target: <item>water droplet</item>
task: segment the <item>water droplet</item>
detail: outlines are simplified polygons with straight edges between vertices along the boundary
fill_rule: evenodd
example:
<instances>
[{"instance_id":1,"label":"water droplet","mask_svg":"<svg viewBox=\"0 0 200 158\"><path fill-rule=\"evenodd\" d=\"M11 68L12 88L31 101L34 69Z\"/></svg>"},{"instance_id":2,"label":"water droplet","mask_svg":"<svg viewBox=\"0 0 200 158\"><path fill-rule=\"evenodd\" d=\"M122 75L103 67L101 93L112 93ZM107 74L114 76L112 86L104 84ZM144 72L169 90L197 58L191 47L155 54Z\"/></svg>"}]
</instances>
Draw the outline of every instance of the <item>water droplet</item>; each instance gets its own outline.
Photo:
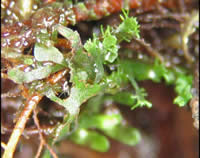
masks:
<instances>
[{"instance_id":1,"label":"water droplet","mask_svg":"<svg viewBox=\"0 0 200 158\"><path fill-rule=\"evenodd\" d=\"M15 46L18 47L21 45L21 42L19 41L15 43Z\"/></svg>"},{"instance_id":2,"label":"water droplet","mask_svg":"<svg viewBox=\"0 0 200 158\"><path fill-rule=\"evenodd\" d=\"M144 56L140 53L138 55L138 59L143 59Z\"/></svg>"},{"instance_id":3,"label":"water droplet","mask_svg":"<svg viewBox=\"0 0 200 158\"><path fill-rule=\"evenodd\" d=\"M34 11L35 10L39 9L38 8L38 7L35 3L33 6Z\"/></svg>"},{"instance_id":4,"label":"water droplet","mask_svg":"<svg viewBox=\"0 0 200 158\"><path fill-rule=\"evenodd\" d=\"M14 7L15 3L15 1L11 1L9 7L12 8Z\"/></svg>"},{"instance_id":5,"label":"water droplet","mask_svg":"<svg viewBox=\"0 0 200 158\"><path fill-rule=\"evenodd\" d=\"M11 15L12 12L8 9L6 11L7 15Z\"/></svg>"},{"instance_id":6,"label":"water droplet","mask_svg":"<svg viewBox=\"0 0 200 158\"><path fill-rule=\"evenodd\" d=\"M109 61L110 55L111 57L111 52L108 52L105 57L105 60Z\"/></svg>"},{"instance_id":7,"label":"water droplet","mask_svg":"<svg viewBox=\"0 0 200 158\"><path fill-rule=\"evenodd\" d=\"M173 56L172 61L174 64L179 64L180 63L180 59L178 57L174 57Z\"/></svg>"},{"instance_id":8,"label":"water droplet","mask_svg":"<svg viewBox=\"0 0 200 158\"><path fill-rule=\"evenodd\" d=\"M28 65L28 67L24 69L24 72L28 72L32 70L31 69Z\"/></svg>"},{"instance_id":9,"label":"water droplet","mask_svg":"<svg viewBox=\"0 0 200 158\"><path fill-rule=\"evenodd\" d=\"M148 74L149 77L151 78L155 78L156 76L155 72L151 70L150 70Z\"/></svg>"}]
</instances>

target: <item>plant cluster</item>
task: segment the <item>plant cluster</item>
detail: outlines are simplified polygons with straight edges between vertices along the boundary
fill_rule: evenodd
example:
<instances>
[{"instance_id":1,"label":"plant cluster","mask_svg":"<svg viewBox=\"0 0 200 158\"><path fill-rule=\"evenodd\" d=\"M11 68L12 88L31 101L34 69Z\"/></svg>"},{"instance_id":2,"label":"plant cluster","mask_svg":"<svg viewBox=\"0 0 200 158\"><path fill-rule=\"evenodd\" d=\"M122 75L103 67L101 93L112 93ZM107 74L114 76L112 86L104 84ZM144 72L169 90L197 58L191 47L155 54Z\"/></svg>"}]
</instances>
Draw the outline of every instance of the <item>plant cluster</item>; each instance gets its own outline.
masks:
<instances>
[{"instance_id":1,"label":"plant cluster","mask_svg":"<svg viewBox=\"0 0 200 158\"><path fill-rule=\"evenodd\" d=\"M177 95L174 99L174 103L181 107L187 105L193 96L191 91L193 82L193 75L184 67L179 66L169 67L157 54L153 59L149 57L141 59L136 59L125 55L126 51L121 51L121 43L136 40L140 40L140 26L137 19L129 14L127 10L122 10L123 13L120 17L121 21L119 25L105 27L101 26L98 33L94 33L83 45L79 33L66 26L67 20L51 26L51 31L46 28L40 29L39 34L36 28L33 32L35 37L33 41L29 41L29 45L34 44L31 50L26 53L19 53L17 49L13 47L3 47L2 51L2 55L9 65L4 65L3 69L7 69L2 74L2 78L10 80L19 86L21 90L20 93L24 99L22 109L19 114L17 123L12 133L4 153L3 158L7 158L12 157L20 136L25 128L25 125L33 110L34 112L34 120L40 134L42 145L46 144L47 150L43 153L43 158L51 157L51 154L56 157L50 146L64 139L69 139L75 143L83 145L100 152L104 152L108 150L110 145L108 138L109 137L128 145L135 145L140 141L141 137L139 130L124 122L124 119L120 111L110 110L105 110L103 105L109 102L113 102L123 105L129 106L132 110L138 107L144 107L151 108L152 104L147 98L147 94L144 88L139 86L137 81L150 80L156 83L165 82L167 86L172 84ZM62 121L56 122L56 124L45 131L40 125L37 116L38 103L45 97L63 108ZM86 11L89 15L95 19L95 15L88 11L83 3L78 3L75 8L81 8L80 12ZM49 138L46 143L41 132L48 134ZM19 49L26 51L23 44ZM70 1L65 1L67 6ZM84 13L79 19L83 18Z\"/></svg>"}]
</instances>

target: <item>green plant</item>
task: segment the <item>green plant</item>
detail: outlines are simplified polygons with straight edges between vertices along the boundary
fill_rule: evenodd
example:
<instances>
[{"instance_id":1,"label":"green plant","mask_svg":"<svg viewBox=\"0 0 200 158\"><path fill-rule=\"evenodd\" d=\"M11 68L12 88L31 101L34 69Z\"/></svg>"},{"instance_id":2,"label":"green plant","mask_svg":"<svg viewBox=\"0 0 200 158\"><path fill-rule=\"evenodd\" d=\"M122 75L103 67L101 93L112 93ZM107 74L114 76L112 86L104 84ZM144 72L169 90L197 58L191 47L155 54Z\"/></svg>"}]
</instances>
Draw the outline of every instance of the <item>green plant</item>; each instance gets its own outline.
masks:
<instances>
[{"instance_id":1,"label":"green plant","mask_svg":"<svg viewBox=\"0 0 200 158\"><path fill-rule=\"evenodd\" d=\"M38 99L35 103L34 108L44 95L52 101L65 108L66 113L63 117L63 121L57 124L53 129L51 133L52 138L48 144L54 144L66 138L78 144L84 145L101 152L106 152L109 148L109 142L107 136L129 145L135 145L140 141L141 137L138 129L122 123L123 117L119 112L118 114L112 113L110 114L102 113L102 106L106 100L110 100L125 105L130 106L132 110L138 107L146 107L151 108L152 104L146 98L147 94L144 88L140 87L136 81L151 80L157 83L163 81L168 85L173 85L177 96L173 102L179 106L185 106L192 97L191 91L193 78L184 68L178 67L167 67L164 62L156 58L153 62L151 59L143 60L128 58L120 58L120 43L124 41L129 42L135 38L140 38L139 31L140 27L136 18L128 16L128 12L123 9L123 15L120 16L121 22L119 25L114 27L108 26L104 29L102 25L100 34L93 34L93 37L82 44L80 37L78 32L59 24L55 25L51 36L46 36L45 31L37 36L38 40L34 46L33 56L19 54L13 50L8 53L10 59L15 59L17 63L23 64L25 68L16 66L8 68L7 77L15 83L25 85L28 90L27 95L31 96L27 104L30 105L36 95ZM68 48L68 52L61 51L54 46L59 40L58 34L63 36L69 44ZM69 90L67 98L63 99L58 94L62 93L62 86L58 81L62 78L67 81ZM127 85L131 85L130 90L123 90ZM46 158L50 156L47 150L43 157ZM70 78L68 82L65 76L66 73ZM80 107L84 104L84 109L80 112ZM5 47L2 52L8 52ZM53 78L58 75L58 80ZM27 72L26 67L30 68Z\"/></svg>"}]
</instances>

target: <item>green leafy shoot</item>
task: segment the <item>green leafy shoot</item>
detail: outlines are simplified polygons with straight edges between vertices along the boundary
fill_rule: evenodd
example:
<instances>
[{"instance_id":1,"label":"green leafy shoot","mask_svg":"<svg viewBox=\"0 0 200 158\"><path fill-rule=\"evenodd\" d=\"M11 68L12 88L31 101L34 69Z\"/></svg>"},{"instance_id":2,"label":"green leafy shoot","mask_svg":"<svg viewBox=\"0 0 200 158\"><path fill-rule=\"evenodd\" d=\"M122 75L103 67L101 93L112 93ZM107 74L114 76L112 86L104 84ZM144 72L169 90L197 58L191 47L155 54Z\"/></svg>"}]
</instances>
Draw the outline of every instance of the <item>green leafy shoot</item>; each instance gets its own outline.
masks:
<instances>
[{"instance_id":1,"label":"green leafy shoot","mask_svg":"<svg viewBox=\"0 0 200 158\"><path fill-rule=\"evenodd\" d=\"M123 124L119 124L117 125L113 128L108 130L104 130L104 133L110 137L114 139L119 141L120 142L128 145L133 146L139 143L141 139L141 136L139 130L135 128L129 126L121 125Z\"/></svg>"},{"instance_id":2,"label":"green leafy shoot","mask_svg":"<svg viewBox=\"0 0 200 158\"><path fill-rule=\"evenodd\" d=\"M99 82L102 78L104 74L103 61L103 53L102 55L103 48L102 50L101 45L102 45L98 38L97 38L94 33L93 38L94 39L89 39L84 45L85 50L89 53L90 58L92 58L93 62L94 60L92 67L93 65L93 68L96 74L95 81L95 82Z\"/></svg>"},{"instance_id":3,"label":"green leafy shoot","mask_svg":"<svg viewBox=\"0 0 200 158\"><path fill-rule=\"evenodd\" d=\"M103 28L101 25L101 29L103 40L102 45L103 43L103 49L102 49L104 53L104 60L107 61L111 63L115 62L114 61L118 56L118 50L119 46L117 44L117 38L113 35L111 33L111 27L108 26L105 31L104 33Z\"/></svg>"},{"instance_id":4,"label":"green leafy shoot","mask_svg":"<svg viewBox=\"0 0 200 158\"><path fill-rule=\"evenodd\" d=\"M168 68L167 68L156 60L154 64L151 64L139 61L129 60L121 60L120 63L119 68L122 68L121 72L122 76L124 74L129 75L128 77L132 84L136 91L136 94L140 94L135 96L137 100L138 99L140 98L144 101L137 103L141 103L144 105L145 101L143 99L146 95L142 89L138 88L137 88L137 84L134 79L134 76L136 80L151 80L155 82L160 82L163 78L165 82L170 85L174 85L175 86L175 90L178 96L175 98L174 103L180 105L178 106L182 106L186 105L191 98L192 96L191 92L192 84L192 77L191 75L187 75L187 72L182 70L182 69L177 67L176 69ZM146 102L149 108L150 106L151 105ZM141 89L138 91L135 89Z\"/></svg>"},{"instance_id":5,"label":"green leafy shoot","mask_svg":"<svg viewBox=\"0 0 200 158\"><path fill-rule=\"evenodd\" d=\"M70 136L70 140L71 140L77 144L84 145L90 147L90 148L99 152L104 152L108 151L108 150L110 146L110 144L107 138L104 136L94 131L93 131L86 129L78 128L80 129L78 129Z\"/></svg>"},{"instance_id":6,"label":"green leafy shoot","mask_svg":"<svg viewBox=\"0 0 200 158\"><path fill-rule=\"evenodd\" d=\"M128 77L130 81L136 92L136 95L132 97L134 98L132 99L136 99L136 103L132 106L132 109L134 109L139 106L141 107L143 106L147 106L148 108L152 107L152 103L151 103L144 98L148 95L147 94L143 88L139 88L134 78L130 75L128 75Z\"/></svg>"},{"instance_id":7,"label":"green leafy shoot","mask_svg":"<svg viewBox=\"0 0 200 158\"><path fill-rule=\"evenodd\" d=\"M187 103L192 97L191 91L192 87L192 78L193 77L184 75L180 74L175 83L175 90L178 95L175 99L174 102L174 103L180 105L178 106L183 106L187 104Z\"/></svg>"},{"instance_id":8,"label":"green leafy shoot","mask_svg":"<svg viewBox=\"0 0 200 158\"><path fill-rule=\"evenodd\" d=\"M138 107L152 107L152 103L146 100L147 94L144 88L138 86L137 81L147 80L151 80L157 83L163 80L168 84L175 85L175 90L178 95L174 102L180 106L185 105L192 96L187 93L191 94L191 78L183 71L171 69L167 68L157 60L153 64L148 61L120 59L118 58L119 42L126 41L128 42L135 37L139 39L139 25L135 17L128 17L128 11L123 10L123 16L120 16L122 20L121 24L115 28L108 26L104 31L101 25L101 29L102 36L98 37L95 35L83 45L81 44L79 34L72 30L63 26L59 25L56 28L59 33L71 42L72 52L72 57L70 58L63 59L57 51L51 53L57 53L59 60L55 58L53 62L61 64L65 61L67 61L70 71L70 81L72 84L68 99L62 99L58 97L53 89L49 89L43 93L53 101L64 107L68 113L65 115L63 123L59 124L54 132L55 134L54 142L70 136L68 138L78 144L86 146L98 151L103 152L107 151L109 147L109 142L106 136L107 136L128 145L134 145L138 143L141 138L138 130L122 123L123 117L119 114L101 114L101 107L107 94L109 98L118 103L127 105L134 109ZM122 91L122 87L126 86L129 82L132 86L132 92L126 92ZM79 115L81 105L82 105L88 101L88 105L85 109L90 112L83 112ZM112 65L116 66L115 72L111 69L109 74L104 67L111 67ZM71 134L72 131L71 126L74 122L77 129ZM181 92L185 90L185 94ZM98 131L93 131L94 128Z\"/></svg>"},{"instance_id":9,"label":"green leafy shoot","mask_svg":"<svg viewBox=\"0 0 200 158\"><path fill-rule=\"evenodd\" d=\"M112 96L108 96L107 98L111 98L112 99L116 102L121 104L130 106L130 107L134 105L135 101L135 97L134 99L135 95L133 93L127 92L121 91L123 92L119 92Z\"/></svg>"},{"instance_id":10,"label":"green leafy shoot","mask_svg":"<svg viewBox=\"0 0 200 158\"><path fill-rule=\"evenodd\" d=\"M123 17L121 14L120 17L122 21L122 23L117 27L116 32L117 35L116 35L120 43L123 39L124 40L128 42L133 38L134 35L136 38L140 38L139 31L139 25L136 19L137 18L131 17L128 16L129 12L129 11L122 10L123 13Z\"/></svg>"}]
</instances>

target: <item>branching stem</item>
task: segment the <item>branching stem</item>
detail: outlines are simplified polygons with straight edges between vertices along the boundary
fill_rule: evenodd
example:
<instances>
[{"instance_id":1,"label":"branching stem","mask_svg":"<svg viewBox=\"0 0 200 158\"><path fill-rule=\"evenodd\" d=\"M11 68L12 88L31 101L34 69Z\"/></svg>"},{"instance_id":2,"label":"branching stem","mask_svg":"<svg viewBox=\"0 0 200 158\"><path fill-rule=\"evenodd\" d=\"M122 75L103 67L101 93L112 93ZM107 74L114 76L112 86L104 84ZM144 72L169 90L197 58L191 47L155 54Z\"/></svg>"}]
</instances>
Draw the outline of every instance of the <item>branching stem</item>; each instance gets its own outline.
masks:
<instances>
[{"instance_id":1,"label":"branching stem","mask_svg":"<svg viewBox=\"0 0 200 158\"><path fill-rule=\"evenodd\" d=\"M11 135L9 141L8 141L6 149L3 155L3 158L13 158L13 155L17 144L21 135L22 134L25 127L26 123L29 118L29 117L32 112L32 111L36 106L42 98L42 96L41 95L36 93L37 94L33 94L27 101L25 105L24 109L20 115L20 116Z\"/></svg>"},{"instance_id":2,"label":"branching stem","mask_svg":"<svg viewBox=\"0 0 200 158\"><path fill-rule=\"evenodd\" d=\"M48 144L43 136L42 131L41 132L39 121L37 117L37 113L36 109L34 109L33 114L34 121L37 127L39 132L40 140L41 141L40 144L38 151L35 158L38 158L40 156L43 146L44 144L50 152L53 157L54 158L58 158L56 154L53 150Z\"/></svg>"}]
</instances>

